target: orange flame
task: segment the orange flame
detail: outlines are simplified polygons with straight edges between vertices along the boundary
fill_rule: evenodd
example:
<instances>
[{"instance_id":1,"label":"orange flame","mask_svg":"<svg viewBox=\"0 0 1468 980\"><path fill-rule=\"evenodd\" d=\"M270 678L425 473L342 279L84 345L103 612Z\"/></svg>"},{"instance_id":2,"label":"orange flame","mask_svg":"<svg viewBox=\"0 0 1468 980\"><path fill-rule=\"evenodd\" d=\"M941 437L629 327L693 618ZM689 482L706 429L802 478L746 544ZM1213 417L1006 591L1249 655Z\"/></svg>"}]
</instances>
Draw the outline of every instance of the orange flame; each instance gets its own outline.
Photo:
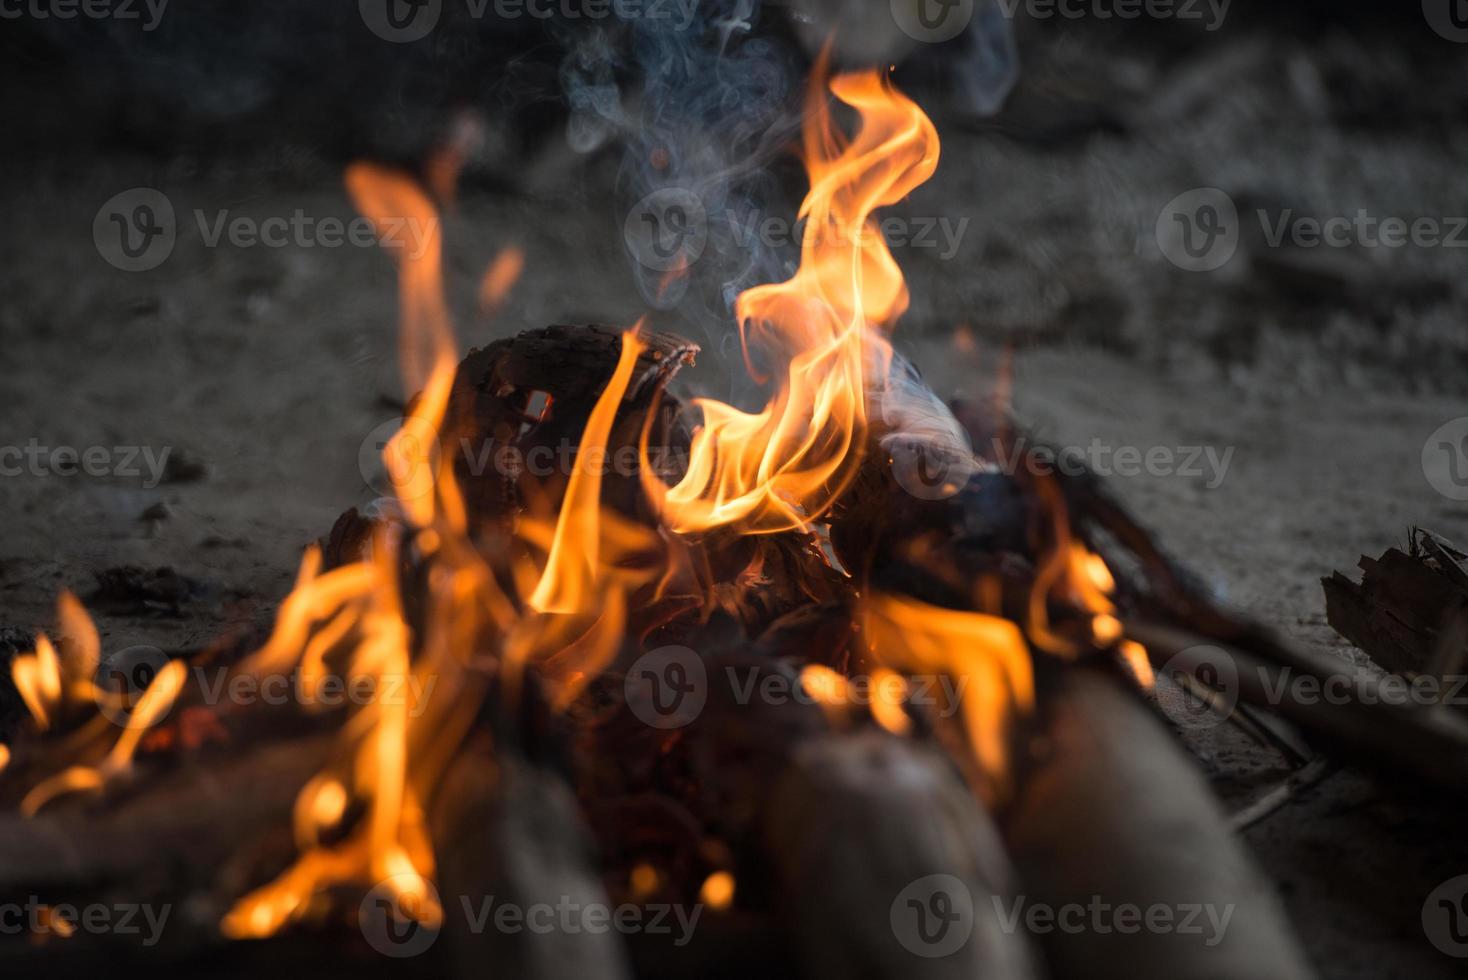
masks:
<instances>
[{"instance_id":1,"label":"orange flame","mask_svg":"<svg viewBox=\"0 0 1468 980\"><path fill-rule=\"evenodd\" d=\"M223 920L223 931L233 937L266 937L304 913L314 895L337 882L379 883L393 892L401 906L430 925L442 915L426 883L434 868L425 815L426 796L477 708L480 683L469 671L468 659L485 629L513 619L510 603L467 538L467 516L449 462L438 453L438 437L456 372L457 351L443 290L439 214L420 187L403 174L362 163L348 169L346 186L359 209L372 221L399 266L403 376L409 391L423 387L401 429L383 453L412 537L433 560L424 633L416 642L401 609L399 574L400 537L381 529L373 537L370 560L321 573L321 553L310 548L269 640L241 666L241 671L263 673L300 668L306 705L315 682L336 671L373 681L373 696L344 731L346 758L335 770L317 775L299 794L295 812L296 836L303 853L294 865L274 881L241 899ZM353 800L363 801L365 814L340 843L328 847L318 843L341 822ZM413 249L393 248L392 229L407 226L420 236ZM507 272L495 286L500 300L514 278ZM448 687L450 693L432 697L436 686Z\"/></svg>"},{"instance_id":2,"label":"orange flame","mask_svg":"<svg viewBox=\"0 0 1468 980\"><path fill-rule=\"evenodd\" d=\"M747 289L735 304L748 364L753 350L784 364L784 379L763 411L750 414L713 399L695 399L703 420L692 441L688 471L676 486L665 487L645 464L645 485L672 530L689 533L728 525L743 533L769 533L808 526L826 512L850 483L863 457L866 426L865 378L888 364L890 349L881 330L907 309L908 293L900 271L871 215L877 208L897 202L932 175L937 165L940 145L932 122L879 72L842 75L830 81L830 92L861 115L856 135L849 139L835 124L823 94L824 63L813 80L803 151L812 186L798 214L806 222L799 269L790 281Z\"/></svg>"},{"instance_id":3,"label":"orange flame","mask_svg":"<svg viewBox=\"0 0 1468 980\"><path fill-rule=\"evenodd\" d=\"M486 270L481 283L479 295L479 310L482 316L491 317L499 311L512 287L522 274L525 260L523 252L516 248L508 248L501 251Z\"/></svg>"},{"instance_id":4,"label":"orange flame","mask_svg":"<svg viewBox=\"0 0 1468 980\"><path fill-rule=\"evenodd\" d=\"M592 583L596 579L599 560L602 474L596 466L581 461L599 458L605 451L615 416L630 383L639 356L644 348L634 329L623 335L620 355L616 369L589 416L578 451L578 462L571 476L561 507L547 566L528 604L541 612L574 613L586 609L595 593Z\"/></svg>"},{"instance_id":5,"label":"orange flame","mask_svg":"<svg viewBox=\"0 0 1468 980\"><path fill-rule=\"evenodd\" d=\"M1030 651L1017 625L994 616L935 607L907 597L878 594L867 600L865 630L868 647L879 661L906 672L941 672L955 679L968 679L958 693L969 740L986 776L1002 787L1008 774L1006 731L1011 719L1033 707L1034 685Z\"/></svg>"}]
</instances>

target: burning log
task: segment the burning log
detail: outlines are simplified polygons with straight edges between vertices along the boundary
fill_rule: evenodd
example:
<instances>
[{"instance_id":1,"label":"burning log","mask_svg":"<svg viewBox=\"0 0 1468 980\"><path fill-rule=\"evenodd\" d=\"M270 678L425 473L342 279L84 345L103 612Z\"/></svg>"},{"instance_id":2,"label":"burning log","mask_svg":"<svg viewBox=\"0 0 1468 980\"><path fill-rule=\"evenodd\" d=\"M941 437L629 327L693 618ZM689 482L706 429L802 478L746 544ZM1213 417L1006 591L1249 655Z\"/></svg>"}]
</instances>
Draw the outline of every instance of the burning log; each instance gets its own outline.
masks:
<instances>
[{"instance_id":1,"label":"burning log","mask_svg":"<svg viewBox=\"0 0 1468 980\"><path fill-rule=\"evenodd\" d=\"M278 867L288 860L294 846L286 830L296 795L329 755L333 739L319 735L252 747L250 752L148 775L148 782L125 787L87 805L56 806L30 818L11 813L0 816L0 894L21 899L32 895L51 906L143 909L158 918L161 941L142 932L76 930L62 942L55 936L42 947L17 942L0 945L0 968L29 976L28 965L67 975L99 975L130 962L196 964L218 953L224 944L217 920L237 894L258 878L262 868ZM357 958L367 976L379 964ZM296 951L309 958L310 949Z\"/></svg>"},{"instance_id":2,"label":"burning log","mask_svg":"<svg viewBox=\"0 0 1468 980\"><path fill-rule=\"evenodd\" d=\"M29 819L13 813L0 814L0 893L16 893L27 888L40 889L44 895L71 896L153 880L161 893L176 896L214 885L207 878L238 855L241 842L252 839L255 828L285 820L297 792L327 756L330 739L319 736L254 747L249 753L212 760L207 766L183 766L173 772L152 775L146 784L120 788L114 797L85 806L58 806ZM164 869L185 874L181 881L156 874Z\"/></svg>"},{"instance_id":3,"label":"burning log","mask_svg":"<svg viewBox=\"0 0 1468 980\"><path fill-rule=\"evenodd\" d=\"M1050 966L1058 977L1205 978L1212 980L1309 977L1312 973L1289 931L1277 901L1230 831L1201 776L1159 723L1112 678L1096 670L1078 668L1063 672L1046 700L1042 757L1034 761L1004 822L1005 839L1018 869L1027 906L1054 917L1039 938ZM1022 921L1028 910L1015 908Z\"/></svg>"},{"instance_id":4,"label":"burning log","mask_svg":"<svg viewBox=\"0 0 1468 980\"><path fill-rule=\"evenodd\" d=\"M571 450L578 448L588 416L617 364L624 333L607 327L552 325L470 351L459 366L442 437L444 451L455 454L457 472L471 514L478 520L505 521L526 505L559 500L570 473L559 472ZM675 335L646 331L638 336L644 346L618 411L618 423L605 448L609 459L635 448L646 425L651 444L663 450L665 459L687 449L687 435L679 420L681 405L664 391L679 369L693 362L698 346ZM609 468L603 498L629 516L647 516L636 473ZM493 477L471 471L469 454L457 451L466 445L476 453L489 453ZM553 460L555 472L537 472L534 460ZM647 422L648 413L657 413L651 425Z\"/></svg>"},{"instance_id":5,"label":"burning log","mask_svg":"<svg viewBox=\"0 0 1468 980\"><path fill-rule=\"evenodd\" d=\"M594 866L589 839L571 789L560 777L506 750L496 754L482 743L466 746L443 779L434 827L438 853L440 895L444 904L445 932L452 948L457 977L475 978L488 971L527 980L585 977L594 980L620 980L631 975L621 941L614 931L587 927L589 918L569 925L549 914L537 923L540 910L570 909L585 917L587 908L611 909ZM506 908L515 914L508 928L494 917Z\"/></svg>"},{"instance_id":6,"label":"burning log","mask_svg":"<svg viewBox=\"0 0 1468 980\"><path fill-rule=\"evenodd\" d=\"M1024 935L1003 930L995 908L1014 897L1014 880L997 831L951 765L927 746L874 731L818 739L802 744L775 784L767 818L767 833L778 880L779 912L791 931L805 976L827 980L850 978L1028 978L1036 974Z\"/></svg>"}]
</instances>

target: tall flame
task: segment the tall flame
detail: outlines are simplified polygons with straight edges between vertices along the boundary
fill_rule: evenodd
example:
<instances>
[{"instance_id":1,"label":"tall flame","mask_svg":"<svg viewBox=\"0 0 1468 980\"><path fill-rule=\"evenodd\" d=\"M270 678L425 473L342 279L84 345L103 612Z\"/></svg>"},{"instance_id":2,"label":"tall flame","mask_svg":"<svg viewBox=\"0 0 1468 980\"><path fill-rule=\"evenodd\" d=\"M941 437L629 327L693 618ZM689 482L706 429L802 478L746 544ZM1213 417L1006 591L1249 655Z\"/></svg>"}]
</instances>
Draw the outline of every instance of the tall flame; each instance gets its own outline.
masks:
<instances>
[{"instance_id":1,"label":"tall flame","mask_svg":"<svg viewBox=\"0 0 1468 980\"><path fill-rule=\"evenodd\" d=\"M823 91L824 65L816 72L804 134L804 155L811 186L798 215L806 222L799 269L789 281L747 289L735 305L748 363L758 355L784 365L782 381L764 410L751 414L712 399L696 399L703 421L693 438L686 475L673 487L664 487L644 465L646 487L672 530L689 533L728 525L743 533L770 533L808 526L827 511L851 481L864 456L867 413L864 382L870 372L884 370L891 350L882 331L905 311L909 296L901 273L872 215L877 208L898 202L935 172L940 151L936 130L917 105L896 91L882 72L841 75L829 81L830 93L861 116L855 136L848 138L836 125Z\"/></svg>"}]
</instances>

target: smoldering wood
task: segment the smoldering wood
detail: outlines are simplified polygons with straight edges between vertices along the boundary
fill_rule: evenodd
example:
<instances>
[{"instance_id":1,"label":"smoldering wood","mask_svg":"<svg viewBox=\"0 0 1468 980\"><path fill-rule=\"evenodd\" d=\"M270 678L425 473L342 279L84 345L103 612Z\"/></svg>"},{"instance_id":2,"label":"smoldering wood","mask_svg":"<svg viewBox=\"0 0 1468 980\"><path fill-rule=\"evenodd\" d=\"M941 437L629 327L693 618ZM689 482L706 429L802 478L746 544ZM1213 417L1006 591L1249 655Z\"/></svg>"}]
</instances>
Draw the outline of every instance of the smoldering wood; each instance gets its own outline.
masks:
<instances>
[{"instance_id":1,"label":"smoldering wood","mask_svg":"<svg viewBox=\"0 0 1468 980\"><path fill-rule=\"evenodd\" d=\"M1088 916L1094 903L1171 908L1175 925L1189 907L1210 906L1219 914L1234 910L1226 929L1212 929L1205 913L1200 913L1198 934L1142 927L1130 934L1093 928L1050 930L1036 936L1056 976L1155 980L1293 980L1313 975L1268 884L1247 857L1196 768L1147 709L1107 672L1081 667L1060 673L1042 708L1045 752L1020 778L1017 795L1001 826L1028 905L1056 910L1077 905Z\"/></svg>"},{"instance_id":2,"label":"smoldering wood","mask_svg":"<svg viewBox=\"0 0 1468 980\"><path fill-rule=\"evenodd\" d=\"M1038 976L1026 936L1003 928L995 908L1014 900L1017 886L998 832L952 765L931 746L870 730L851 736L832 735L803 743L774 783L765 832L777 874L777 915L791 932L803 975L821 980L985 977L995 980L1016 980ZM913 890L935 874L953 877L940 885L959 910L953 928L972 928L972 934L951 955L929 955L913 911L904 904L905 897L921 903L932 896Z\"/></svg>"}]
</instances>

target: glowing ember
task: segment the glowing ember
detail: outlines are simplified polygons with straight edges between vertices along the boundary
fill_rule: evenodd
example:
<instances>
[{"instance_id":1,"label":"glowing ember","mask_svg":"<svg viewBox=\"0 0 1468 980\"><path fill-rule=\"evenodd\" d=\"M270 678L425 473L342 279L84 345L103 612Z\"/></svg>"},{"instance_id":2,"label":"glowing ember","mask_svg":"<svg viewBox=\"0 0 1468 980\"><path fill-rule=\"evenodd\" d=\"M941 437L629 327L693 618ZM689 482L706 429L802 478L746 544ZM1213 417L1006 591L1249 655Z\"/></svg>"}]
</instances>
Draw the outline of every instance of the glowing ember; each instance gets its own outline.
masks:
<instances>
[{"instance_id":1,"label":"glowing ember","mask_svg":"<svg viewBox=\"0 0 1468 980\"><path fill-rule=\"evenodd\" d=\"M736 883L733 875L726 871L712 873L704 882L700 891L700 901L715 911L721 911L729 908L732 904L736 888Z\"/></svg>"},{"instance_id":2,"label":"glowing ember","mask_svg":"<svg viewBox=\"0 0 1468 980\"><path fill-rule=\"evenodd\" d=\"M1134 641L1127 640L1122 642L1118 649L1121 656L1140 686L1148 691L1155 687L1155 674L1146 649L1143 645Z\"/></svg>"}]
</instances>

